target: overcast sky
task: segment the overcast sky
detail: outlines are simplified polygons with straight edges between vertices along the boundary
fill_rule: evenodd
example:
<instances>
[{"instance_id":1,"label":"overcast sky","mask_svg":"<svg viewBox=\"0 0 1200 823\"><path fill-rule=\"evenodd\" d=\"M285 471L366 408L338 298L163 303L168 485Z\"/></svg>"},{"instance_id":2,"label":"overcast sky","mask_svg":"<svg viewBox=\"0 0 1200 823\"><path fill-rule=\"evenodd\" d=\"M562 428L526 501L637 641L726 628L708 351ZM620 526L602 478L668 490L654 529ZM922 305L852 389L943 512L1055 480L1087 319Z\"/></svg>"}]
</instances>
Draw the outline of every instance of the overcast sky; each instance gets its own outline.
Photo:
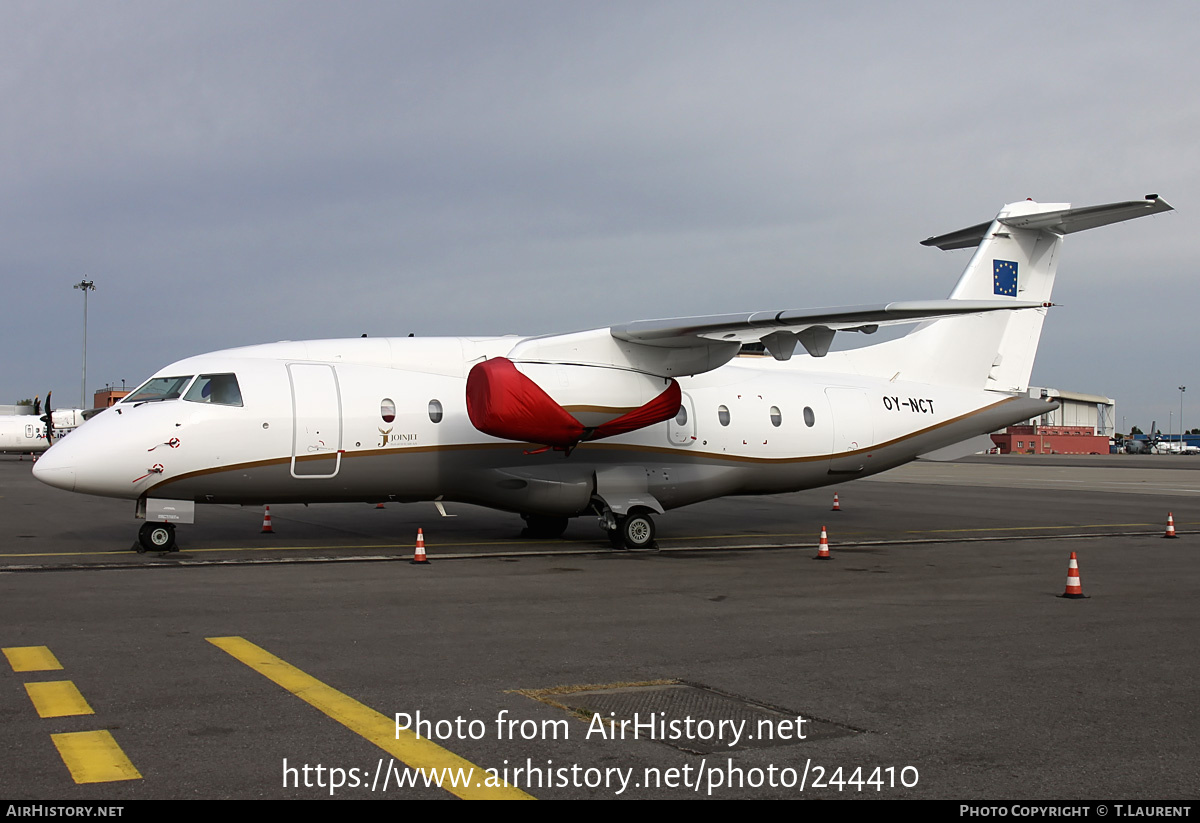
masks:
<instances>
[{"instance_id":1,"label":"overcast sky","mask_svg":"<svg viewBox=\"0 0 1200 823\"><path fill-rule=\"evenodd\" d=\"M56 407L79 402L84 277L97 284L89 299L88 394L108 383L137 383L172 360L211 350L278 339L563 332L644 318L945 297L970 254L921 248L919 240L992 218L1004 203L1027 198L1087 205L1161 193L1178 211L1068 237L1033 382L1116 398L1118 428L1179 417L1180 385L1186 385L1184 424L1200 427L1200 236L1195 219L1200 187L1200 64L1194 3L512 2L0 2L0 214L5 316L0 404L54 389Z\"/></svg>"}]
</instances>

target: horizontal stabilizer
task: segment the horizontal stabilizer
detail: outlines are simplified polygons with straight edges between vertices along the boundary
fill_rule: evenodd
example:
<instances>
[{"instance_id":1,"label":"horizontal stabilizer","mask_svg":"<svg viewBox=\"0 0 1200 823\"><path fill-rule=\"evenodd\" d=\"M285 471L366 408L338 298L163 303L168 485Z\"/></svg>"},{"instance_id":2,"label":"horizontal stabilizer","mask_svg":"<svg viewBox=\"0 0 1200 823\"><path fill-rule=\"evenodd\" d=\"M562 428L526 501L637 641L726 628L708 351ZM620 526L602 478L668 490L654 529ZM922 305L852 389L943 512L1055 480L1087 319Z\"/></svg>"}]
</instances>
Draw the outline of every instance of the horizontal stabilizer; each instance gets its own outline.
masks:
<instances>
[{"instance_id":1,"label":"horizontal stabilizer","mask_svg":"<svg viewBox=\"0 0 1200 823\"><path fill-rule=\"evenodd\" d=\"M1038 230L1045 229L1060 235L1068 234L1140 217L1174 210L1171 205L1153 193L1142 200L1128 201L1086 207L1056 209L1022 214L1017 210L1002 212L995 222L1012 228ZM994 222L990 221L953 232L925 239L920 244L946 250L977 247L986 236Z\"/></svg>"},{"instance_id":2,"label":"horizontal stabilizer","mask_svg":"<svg viewBox=\"0 0 1200 823\"><path fill-rule=\"evenodd\" d=\"M1039 214L1019 215L999 218L1001 223L1014 228L1031 229L1047 229L1059 234L1068 234L1141 217L1173 210L1173 207L1156 195L1148 195L1144 200L1123 202L1089 207L1072 208Z\"/></svg>"},{"instance_id":3,"label":"horizontal stabilizer","mask_svg":"<svg viewBox=\"0 0 1200 823\"><path fill-rule=\"evenodd\" d=\"M993 221L988 221L983 223L953 232L928 238L920 243L925 246L934 246L943 250L952 250L977 247L984 238Z\"/></svg>"}]
</instances>

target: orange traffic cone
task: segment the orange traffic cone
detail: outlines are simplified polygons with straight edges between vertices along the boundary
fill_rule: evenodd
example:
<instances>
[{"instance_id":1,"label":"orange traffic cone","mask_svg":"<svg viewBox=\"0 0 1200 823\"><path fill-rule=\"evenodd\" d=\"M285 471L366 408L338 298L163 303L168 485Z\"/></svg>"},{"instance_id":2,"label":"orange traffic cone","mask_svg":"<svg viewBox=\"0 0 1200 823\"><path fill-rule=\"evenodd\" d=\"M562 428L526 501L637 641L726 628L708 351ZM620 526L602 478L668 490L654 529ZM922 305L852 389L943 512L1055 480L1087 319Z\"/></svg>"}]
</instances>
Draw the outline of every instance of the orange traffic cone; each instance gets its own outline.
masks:
<instances>
[{"instance_id":1,"label":"orange traffic cone","mask_svg":"<svg viewBox=\"0 0 1200 823\"><path fill-rule=\"evenodd\" d=\"M1173 514L1169 512L1168 514L1168 518L1165 535L1164 533L1163 538L1177 538L1177 535L1175 531L1173 520Z\"/></svg>"},{"instance_id":2,"label":"orange traffic cone","mask_svg":"<svg viewBox=\"0 0 1200 823\"><path fill-rule=\"evenodd\" d=\"M261 533L273 533L273 529L271 521L271 517L269 511L269 504L264 507L264 516Z\"/></svg>"},{"instance_id":3,"label":"orange traffic cone","mask_svg":"<svg viewBox=\"0 0 1200 823\"><path fill-rule=\"evenodd\" d=\"M833 502L832 511L841 511L840 506L839 498L837 493L835 492Z\"/></svg>"},{"instance_id":4,"label":"orange traffic cone","mask_svg":"<svg viewBox=\"0 0 1200 823\"><path fill-rule=\"evenodd\" d=\"M419 528L416 540L416 544L412 564L428 564L429 562L426 556L423 534L423 530Z\"/></svg>"},{"instance_id":5,"label":"orange traffic cone","mask_svg":"<svg viewBox=\"0 0 1200 823\"><path fill-rule=\"evenodd\" d=\"M376 504L375 508L378 509L383 509L385 508L384 503L380 502Z\"/></svg>"},{"instance_id":6,"label":"orange traffic cone","mask_svg":"<svg viewBox=\"0 0 1200 823\"><path fill-rule=\"evenodd\" d=\"M1075 552L1071 552L1066 585L1065 592L1058 597L1073 599L1081 599L1086 597L1082 592L1077 560Z\"/></svg>"},{"instance_id":7,"label":"orange traffic cone","mask_svg":"<svg viewBox=\"0 0 1200 823\"><path fill-rule=\"evenodd\" d=\"M824 560L829 560L831 557L829 550L827 534L825 526L822 526L819 545L819 550L818 555L813 559Z\"/></svg>"}]
</instances>

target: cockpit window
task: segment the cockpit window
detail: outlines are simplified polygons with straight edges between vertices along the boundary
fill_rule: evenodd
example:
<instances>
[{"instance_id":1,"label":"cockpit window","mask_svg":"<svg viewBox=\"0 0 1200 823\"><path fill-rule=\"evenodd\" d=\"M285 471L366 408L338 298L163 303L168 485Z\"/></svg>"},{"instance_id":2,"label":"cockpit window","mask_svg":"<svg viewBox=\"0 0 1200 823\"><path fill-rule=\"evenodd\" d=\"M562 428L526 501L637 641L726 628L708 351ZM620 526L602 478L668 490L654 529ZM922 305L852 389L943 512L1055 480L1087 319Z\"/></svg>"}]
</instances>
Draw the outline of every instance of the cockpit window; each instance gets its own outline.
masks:
<instances>
[{"instance_id":1,"label":"cockpit window","mask_svg":"<svg viewBox=\"0 0 1200 823\"><path fill-rule=\"evenodd\" d=\"M243 405L241 394L237 379L234 374L218 374L200 375L188 391L183 400L187 401L239 407Z\"/></svg>"},{"instance_id":2,"label":"cockpit window","mask_svg":"<svg viewBox=\"0 0 1200 823\"><path fill-rule=\"evenodd\" d=\"M185 376L163 377L152 378L134 392L123 399L122 403L128 404L145 402L170 400L179 398L183 390L192 379L192 375Z\"/></svg>"}]
</instances>

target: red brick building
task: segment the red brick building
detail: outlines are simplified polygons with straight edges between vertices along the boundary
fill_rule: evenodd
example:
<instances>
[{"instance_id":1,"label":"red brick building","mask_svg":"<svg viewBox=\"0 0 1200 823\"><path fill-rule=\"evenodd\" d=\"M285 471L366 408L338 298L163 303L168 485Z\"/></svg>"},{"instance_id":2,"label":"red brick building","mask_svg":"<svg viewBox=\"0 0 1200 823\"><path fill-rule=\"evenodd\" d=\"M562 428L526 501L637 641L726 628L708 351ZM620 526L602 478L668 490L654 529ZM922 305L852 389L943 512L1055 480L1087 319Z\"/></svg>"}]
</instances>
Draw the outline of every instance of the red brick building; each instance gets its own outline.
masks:
<instances>
[{"instance_id":1,"label":"red brick building","mask_svg":"<svg viewBox=\"0 0 1200 823\"><path fill-rule=\"evenodd\" d=\"M991 434L991 438L1002 454L1109 454L1109 437L1096 434L1093 428L1086 426L1021 425L1009 427L1002 433Z\"/></svg>"},{"instance_id":2,"label":"red brick building","mask_svg":"<svg viewBox=\"0 0 1200 823\"><path fill-rule=\"evenodd\" d=\"M104 389L94 393L94 403L93 408L106 408L110 407L129 394L131 390L123 389L116 389L108 386Z\"/></svg>"}]
</instances>

